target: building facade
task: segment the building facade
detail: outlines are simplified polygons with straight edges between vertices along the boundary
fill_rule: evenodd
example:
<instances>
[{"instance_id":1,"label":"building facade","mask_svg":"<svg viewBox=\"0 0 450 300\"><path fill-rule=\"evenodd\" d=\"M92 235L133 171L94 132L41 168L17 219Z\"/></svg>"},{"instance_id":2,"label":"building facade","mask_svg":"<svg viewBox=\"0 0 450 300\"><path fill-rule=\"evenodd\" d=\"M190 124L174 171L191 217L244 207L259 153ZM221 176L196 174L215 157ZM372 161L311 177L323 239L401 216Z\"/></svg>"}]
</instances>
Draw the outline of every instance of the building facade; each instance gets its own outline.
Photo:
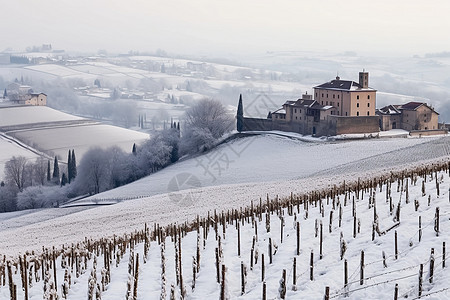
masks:
<instances>
[{"instance_id":1,"label":"building facade","mask_svg":"<svg viewBox=\"0 0 450 300\"><path fill-rule=\"evenodd\" d=\"M338 77L328 82L314 87L313 95L304 94L300 99L287 101L277 110L268 114L267 119L244 118L244 131L261 130L275 130L295 132L305 135L321 136L328 135L377 133L381 130L402 129L409 131L420 130L435 130L439 129L437 112L425 103L412 102L401 105L390 105L378 110L376 108L376 96L377 91L369 86L369 73L364 71L359 73L359 82L343 80Z\"/></svg>"},{"instance_id":2,"label":"building facade","mask_svg":"<svg viewBox=\"0 0 450 300\"><path fill-rule=\"evenodd\" d=\"M314 87L314 95L303 94L301 99L294 101L286 101L281 108L268 115L274 123L272 127L278 130L292 131L307 135L330 135L360 133L374 133L379 131L379 119L375 112L376 102L376 90L369 87L369 76L368 72L359 72L359 82L345 80L341 80L339 76L329 82Z\"/></svg>"},{"instance_id":3,"label":"building facade","mask_svg":"<svg viewBox=\"0 0 450 300\"><path fill-rule=\"evenodd\" d=\"M317 102L323 106L327 106L329 105L335 107L337 116L347 116L351 117L360 116L375 116L376 100L376 90L369 87L369 73L364 71L359 73L359 82L345 80L341 80L338 75L336 79L318 86L314 87L314 96Z\"/></svg>"},{"instance_id":4,"label":"building facade","mask_svg":"<svg viewBox=\"0 0 450 300\"><path fill-rule=\"evenodd\" d=\"M439 129L438 118L439 115L432 107L425 103L421 102L410 102L402 105L391 105L383 107L376 112L380 117L380 127L382 130L403 129L408 131L421 130L435 130Z\"/></svg>"}]
</instances>

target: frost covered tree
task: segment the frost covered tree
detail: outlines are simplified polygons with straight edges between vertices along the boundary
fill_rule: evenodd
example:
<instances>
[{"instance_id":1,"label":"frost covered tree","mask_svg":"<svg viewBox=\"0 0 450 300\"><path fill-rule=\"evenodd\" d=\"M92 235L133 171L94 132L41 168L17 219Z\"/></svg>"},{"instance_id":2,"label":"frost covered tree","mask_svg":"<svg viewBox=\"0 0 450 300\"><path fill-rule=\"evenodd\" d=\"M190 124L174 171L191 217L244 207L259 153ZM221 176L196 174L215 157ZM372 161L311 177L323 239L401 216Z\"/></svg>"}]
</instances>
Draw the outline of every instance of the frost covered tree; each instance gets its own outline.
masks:
<instances>
[{"instance_id":1,"label":"frost covered tree","mask_svg":"<svg viewBox=\"0 0 450 300\"><path fill-rule=\"evenodd\" d=\"M17 156L13 156L13 158L5 163L5 175L8 181L14 184L20 192L24 190L26 180L25 179L25 172L27 161L26 157L21 156L15 157Z\"/></svg>"},{"instance_id":2,"label":"frost covered tree","mask_svg":"<svg viewBox=\"0 0 450 300\"><path fill-rule=\"evenodd\" d=\"M66 191L58 186L31 186L26 188L21 192L17 194L17 209L32 209L49 207L56 206L62 201L67 200Z\"/></svg>"},{"instance_id":3,"label":"frost covered tree","mask_svg":"<svg viewBox=\"0 0 450 300\"><path fill-rule=\"evenodd\" d=\"M83 157L80 163L80 172L77 177L76 184L78 190L82 193L86 193L95 194L106 189L107 183L108 181L107 176L109 167L108 165L108 160L105 156L102 149L97 147L95 148L91 148Z\"/></svg>"},{"instance_id":4,"label":"frost covered tree","mask_svg":"<svg viewBox=\"0 0 450 300\"><path fill-rule=\"evenodd\" d=\"M211 148L219 138L231 130L232 130L234 121L232 116L228 112L224 106L218 100L204 99L191 106L185 113L184 118L185 122L181 145L184 152L193 152L204 151Z\"/></svg>"},{"instance_id":5,"label":"frost covered tree","mask_svg":"<svg viewBox=\"0 0 450 300\"><path fill-rule=\"evenodd\" d=\"M144 143L139 149L137 157L139 166L141 169L142 176L144 176L161 169L165 167L170 163L171 159L171 155L172 147L164 134L160 133L155 136L151 139ZM168 132L168 130L164 130L163 132Z\"/></svg>"},{"instance_id":6,"label":"frost covered tree","mask_svg":"<svg viewBox=\"0 0 450 300\"><path fill-rule=\"evenodd\" d=\"M38 157L33 165L33 171L34 181L41 185L45 185L46 173L47 172L46 167L45 159L41 157Z\"/></svg>"}]
</instances>

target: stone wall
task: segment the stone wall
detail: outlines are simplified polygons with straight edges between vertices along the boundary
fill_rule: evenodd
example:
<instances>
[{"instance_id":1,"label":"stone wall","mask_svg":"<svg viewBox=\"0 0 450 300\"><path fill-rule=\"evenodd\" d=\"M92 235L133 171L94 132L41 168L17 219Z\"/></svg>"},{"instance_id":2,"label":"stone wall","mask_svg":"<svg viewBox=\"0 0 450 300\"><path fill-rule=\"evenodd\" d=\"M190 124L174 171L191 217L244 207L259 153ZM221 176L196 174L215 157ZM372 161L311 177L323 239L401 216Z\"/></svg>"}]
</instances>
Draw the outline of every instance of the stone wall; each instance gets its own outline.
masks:
<instances>
[{"instance_id":1,"label":"stone wall","mask_svg":"<svg viewBox=\"0 0 450 300\"><path fill-rule=\"evenodd\" d=\"M327 123L327 128L324 130L328 132L328 135L353 134L366 133L370 133L379 132L379 116L364 116L352 117L332 116L328 116Z\"/></svg>"},{"instance_id":2,"label":"stone wall","mask_svg":"<svg viewBox=\"0 0 450 300\"><path fill-rule=\"evenodd\" d=\"M266 119L250 118L244 117L243 131L268 131L273 130L272 127L272 120L270 119Z\"/></svg>"},{"instance_id":3,"label":"stone wall","mask_svg":"<svg viewBox=\"0 0 450 300\"><path fill-rule=\"evenodd\" d=\"M446 129L439 129L435 130L416 130L410 131L410 135L413 136L424 136L441 135L448 134L448 130Z\"/></svg>"},{"instance_id":4,"label":"stone wall","mask_svg":"<svg viewBox=\"0 0 450 300\"><path fill-rule=\"evenodd\" d=\"M267 131L276 130L288 132L294 132L306 135L325 136L330 136L342 134L369 133L379 132L379 117L377 116L344 117L340 116L328 116L326 121L301 123L297 122L277 121L273 121L269 119L244 118L244 122L243 131Z\"/></svg>"}]
</instances>

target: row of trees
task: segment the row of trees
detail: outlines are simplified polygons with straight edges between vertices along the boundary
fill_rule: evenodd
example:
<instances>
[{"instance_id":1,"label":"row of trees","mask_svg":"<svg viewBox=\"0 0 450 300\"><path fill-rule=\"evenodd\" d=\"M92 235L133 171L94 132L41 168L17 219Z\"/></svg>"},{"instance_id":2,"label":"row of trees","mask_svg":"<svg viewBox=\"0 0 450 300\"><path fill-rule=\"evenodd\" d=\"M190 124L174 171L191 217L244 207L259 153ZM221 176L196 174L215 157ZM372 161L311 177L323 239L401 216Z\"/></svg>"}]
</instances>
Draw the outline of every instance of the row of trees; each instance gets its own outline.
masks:
<instances>
[{"instance_id":1,"label":"row of trees","mask_svg":"<svg viewBox=\"0 0 450 300\"><path fill-rule=\"evenodd\" d=\"M70 181L75 179L77 173L77 169L74 150L69 150L68 157L68 164L60 169L60 165L56 156L55 156L52 168L51 161L41 157L38 158L33 162L28 161L28 159L22 156L14 157L5 163L5 181L1 183L0 190L0 211L8 211L20 209L47 207L54 205L64 199L64 197L60 199L54 199L54 197L46 197L45 191L50 190L59 192L59 188L65 185ZM55 192L51 194L60 194ZM65 175L67 171L69 175Z\"/></svg>"},{"instance_id":2,"label":"row of trees","mask_svg":"<svg viewBox=\"0 0 450 300\"><path fill-rule=\"evenodd\" d=\"M67 164L60 167L57 156L54 160L52 174L50 161L39 157L34 163L28 162L25 157L14 157L6 163L5 168L6 181L0 189L0 202L4 204L0 211L4 211L55 206L75 196L95 194L104 191L129 183L155 172L177 161L183 156L211 149L223 135L234 127L234 119L220 102L212 100L201 100L186 111L184 129L180 131L180 123L171 123L171 127L158 132L143 144L133 146L130 152L125 152L116 146L105 149L99 147L93 148L86 152L77 167L74 150L69 150Z\"/></svg>"}]
</instances>

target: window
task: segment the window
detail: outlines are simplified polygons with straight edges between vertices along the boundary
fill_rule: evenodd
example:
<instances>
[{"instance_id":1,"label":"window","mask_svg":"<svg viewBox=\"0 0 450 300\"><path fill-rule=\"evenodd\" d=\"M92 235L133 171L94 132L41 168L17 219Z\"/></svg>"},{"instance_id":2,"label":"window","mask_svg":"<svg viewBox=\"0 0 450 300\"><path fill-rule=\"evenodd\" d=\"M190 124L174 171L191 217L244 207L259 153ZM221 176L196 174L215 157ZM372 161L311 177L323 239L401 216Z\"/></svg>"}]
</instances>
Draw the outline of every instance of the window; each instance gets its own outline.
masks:
<instances>
[{"instance_id":1,"label":"window","mask_svg":"<svg viewBox=\"0 0 450 300\"><path fill-rule=\"evenodd\" d=\"M326 105L328 105L328 101L326 101Z\"/></svg>"},{"instance_id":2,"label":"window","mask_svg":"<svg viewBox=\"0 0 450 300\"><path fill-rule=\"evenodd\" d=\"M301 113L302 112L300 108L299 113Z\"/></svg>"},{"instance_id":3,"label":"window","mask_svg":"<svg viewBox=\"0 0 450 300\"><path fill-rule=\"evenodd\" d=\"M371 115L370 114L369 110L368 112L367 110L367 116Z\"/></svg>"},{"instance_id":4,"label":"window","mask_svg":"<svg viewBox=\"0 0 450 300\"><path fill-rule=\"evenodd\" d=\"M327 93L326 98L328 98L328 94Z\"/></svg>"},{"instance_id":5,"label":"window","mask_svg":"<svg viewBox=\"0 0 450 300\"><path fill-rule=\"evenodd\" d=\"M367 107L370 107L370 103L367 103Z\"/></svg>"},{"instance_id":6,"label":"window","mask_svg":"<svg viewBox=\"0 0 450 300\"><path fill-rule=\"evenodd\" d=\"M359 95L357 95L357 99L359 100Z\"/></svg>"},{"instance_id":7,"label":"window","mask_svg":"<svg viewBox=\"0 0 450 300\"><path fill-rule=\"evenodd\" d=\"M322 92L322 97L324 97L324 94Z\"/></svg>"},{"instance_id":8,"label":"window","mask_svg":"<svg viewBox=\"0 0 450 300\"><path fill-rule=\"evenodd\" d=\"M370 95L369 96L368 94L367 99L370 99Z\"/></svg>"},{"instance_id":9,"label":"window","mask_svg":"<svg viewBox=\"0 0 450 300\"><path fill-rule=\"evenodd\" d=\"M347 116L347 112L345 112L345 116Z\"/></svg>"},{"instance_id":10,"label":"window","mask_svg":"<svg viewBox=\"0 0 450 300\"><path fill-rule=\"evenodd\" d=\"M297 119L297 116L294 118Z\"/></svg>"},{"instance_id":11,"label":"window","mask_svg":"<svg viewBox=\"0 0 450 300\"><path fill-rule=\"evenodd\" d=\"M335 99L335 94L333 94L333 99Z\"/></svg>"},{"instance_id":12,"label":"window","mask_svg":"<svg viewBox=\"0 0 450 300\"><path fill-rule=\"evenodd\" d=\"M323 101L321 101L321 105L323 105Z\"/></svg>"},{"instance_id":13,"label":"window","mask_svg":"<svg viewBox=\"0 0 450 300\"><path fill-rule=\"evenodd\" d=\"M357 103L357 107L359 108L359 103Z\"/></svg>"},{"instance_id":14,"label":"window","mask_svg":"<svg viewBox=\"0 0 450 300\"><path fill-rule=\"evenodd\" d=\"M298 118L301 120L301 117Z\"/></svg>"},{"instance_id":15,"label":"window","mask_svg":"<svg viewBox=\"0 0 450 300\"><path fill-rule=\"evenodd\" d=\"M316 91L315 95L316 99L318 97L318 93Z\"/></svg>"},{"instance_id":16,"label":"window","mask_svg":"<svg viewBox=\"0 0 450 300\"><path fill-rule=\"evenodd\" d=\"M339 102L337 102L337 106L339 107Z\"/></svg>"},{"instance_id":17,"label":"window","mask_svg":"<svg viewBox=\"0 0 450 300\"><path fill-rule=\"evenodd\" d=\"M297 113L297 111L298 110L294 109L294 113Z\"/></svg>"},{"instance_id":18,"label":"window","mask_svg":"<svg viewBox=\"0 0 450 300\"><path fill-rule=\"evenodd\" d=\"M359 116L359 112L357 112L357 116Z\"/></svg>"},{"instance_id":19,"label":"window","mask_svg":"<svg viewBox=\"0 0 450 300\"><path fill-rule=\"evenodd\" d=\"M339 99L339 95L337 95L338 100Z\"/></svg>"}]
</instances>

